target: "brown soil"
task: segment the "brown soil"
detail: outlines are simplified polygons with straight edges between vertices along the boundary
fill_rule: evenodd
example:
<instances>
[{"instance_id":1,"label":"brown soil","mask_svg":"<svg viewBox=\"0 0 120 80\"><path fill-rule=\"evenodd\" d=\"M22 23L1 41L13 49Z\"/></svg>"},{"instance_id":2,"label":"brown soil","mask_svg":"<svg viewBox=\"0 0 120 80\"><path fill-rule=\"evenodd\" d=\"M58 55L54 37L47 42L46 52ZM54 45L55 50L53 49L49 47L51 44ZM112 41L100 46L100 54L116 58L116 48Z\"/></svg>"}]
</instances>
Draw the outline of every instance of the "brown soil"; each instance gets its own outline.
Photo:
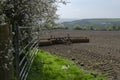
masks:
<instances>
[{"instance_id":1,"label":"brown soil","mask_svg":"<svg viewBox=\"0 0 120 80\"><path fill-rule=\"evenodd\" d=\"M69 59L74 61L79 65L83 67L92 69L101 71L103 73L108 74L108 76L109 80L120 80L120 31L88 31L70 30L55 30L57 31L53 31L49 34L52 34L56 36L66 36L68 33L72 36L86 36L90 38L90 43L80 43L68 45L60 44L62 45L58 45L46 46L40 48L44 50L45 50Z\"/></svg>"}]
</instances>

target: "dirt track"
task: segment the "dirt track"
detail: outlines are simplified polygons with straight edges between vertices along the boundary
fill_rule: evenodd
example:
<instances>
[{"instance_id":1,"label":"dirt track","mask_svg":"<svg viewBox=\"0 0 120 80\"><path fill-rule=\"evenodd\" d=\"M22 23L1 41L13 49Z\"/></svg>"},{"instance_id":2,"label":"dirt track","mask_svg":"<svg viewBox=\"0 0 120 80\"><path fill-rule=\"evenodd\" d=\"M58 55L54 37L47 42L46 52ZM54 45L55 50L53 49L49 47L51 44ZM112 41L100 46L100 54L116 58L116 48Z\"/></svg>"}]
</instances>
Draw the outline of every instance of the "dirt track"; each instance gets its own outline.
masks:
<instances>
[{"instance_id":1,"label":"dirt track","mask_svg":"<svg viewBox=\"0 0 120 80\"><path fill-rule=\"evenodd\" d=\"M109 80L120 80L120 31L80 31L74 30L76 31L70 30L58 30L50 33L51 34L53 34L57 36L66 36L67 32L68 33L72 36L88 36L90 39L90 43L80 43L68 45L56 45L41 47L41 49L46 50L53 53L64 57L75 61L77 64L84 67L93 69L98 70L106 74L108 74Z\"/></svg>"}]
</instances>

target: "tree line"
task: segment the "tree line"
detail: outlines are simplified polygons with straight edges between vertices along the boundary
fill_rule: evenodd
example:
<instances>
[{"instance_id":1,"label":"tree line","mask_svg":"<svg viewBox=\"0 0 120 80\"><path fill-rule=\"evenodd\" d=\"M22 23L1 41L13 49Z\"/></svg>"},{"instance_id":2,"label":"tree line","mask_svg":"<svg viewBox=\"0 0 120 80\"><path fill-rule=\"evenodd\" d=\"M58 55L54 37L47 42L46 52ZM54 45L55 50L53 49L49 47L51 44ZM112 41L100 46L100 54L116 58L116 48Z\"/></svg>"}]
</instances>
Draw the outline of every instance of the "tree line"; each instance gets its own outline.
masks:
<instances>
[{"instance_id":1,"label":"tree line","mask_svg":"<svg viewBox=\"0 0 120 80\"><path fill-rule=\"evenodd\" d=\"M73 27L69 27L62 25L64 24L58 24L60 25L56 25L55 28L52 29L67 29L80 30L90 30L103 31L120 31L120 26L115 25L108 27L100 27L90 26L92 25L88 26L90 25L86 26L74 25Z\"/></svg>"},{"instance_id":2,"label":"tree line","mask_svg":"<svg viewBox=\"0 0 120 80\"><path fill-rule=\"evenodd\" d=\"M84 26L76 25L72 27L74 28L72 29L77 30L92 30L105 31L120 31L120 26L116 26L104 27L100 27L88 26Z\"/></svg>"}]
</instances>

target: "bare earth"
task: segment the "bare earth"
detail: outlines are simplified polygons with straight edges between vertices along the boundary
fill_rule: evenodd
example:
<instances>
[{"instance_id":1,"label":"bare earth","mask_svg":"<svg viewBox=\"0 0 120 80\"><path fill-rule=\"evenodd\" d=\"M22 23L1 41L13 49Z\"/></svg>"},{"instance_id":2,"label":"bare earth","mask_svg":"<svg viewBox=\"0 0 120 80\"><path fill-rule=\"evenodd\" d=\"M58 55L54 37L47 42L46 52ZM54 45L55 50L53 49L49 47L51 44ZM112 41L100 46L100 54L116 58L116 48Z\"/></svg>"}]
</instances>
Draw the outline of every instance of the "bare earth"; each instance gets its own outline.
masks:
<instances>
[{"instance_id":1,"label":"bare earth","mask_svg":"<svg viewBox=\"0 0 120 80\"><path fill-rule=\"evenodd\" d=\"M120 31L88 31L70 30L55 30L57 31L53 31L49 34L53 34L57 36L66 36L67 32L68 33L72 36L86 36L90 38L90 43L80 43L68 45L61 44L63 45L58 45L46 46L40 48L42 49L51 52L54 54L59 55L71 60L74 60L77 64L86 68L89 68L95 70L99 70L99 71L108 75L109 80L120 80Z\"/></svg>"}]
</instances>

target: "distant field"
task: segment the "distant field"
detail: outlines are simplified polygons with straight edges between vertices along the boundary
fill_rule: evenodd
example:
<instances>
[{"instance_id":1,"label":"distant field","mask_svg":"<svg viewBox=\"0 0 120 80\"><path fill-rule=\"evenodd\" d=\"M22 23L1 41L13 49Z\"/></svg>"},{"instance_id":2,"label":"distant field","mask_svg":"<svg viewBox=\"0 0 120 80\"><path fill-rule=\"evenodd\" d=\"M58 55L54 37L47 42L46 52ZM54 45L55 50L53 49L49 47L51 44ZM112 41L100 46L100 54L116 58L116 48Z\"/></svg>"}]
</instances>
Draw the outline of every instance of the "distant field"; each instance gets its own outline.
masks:
<instances>
[{"instance_id":1,"label":"distant field","mask_svg":"<svg viewBox=\"0 0 120 80\"><path fill-rule=\"evenodd\" d=\"M116 22L120 21L120 18L117 18L113 19L86 19L90 22Z\"/></svg>"}]
</instances>

